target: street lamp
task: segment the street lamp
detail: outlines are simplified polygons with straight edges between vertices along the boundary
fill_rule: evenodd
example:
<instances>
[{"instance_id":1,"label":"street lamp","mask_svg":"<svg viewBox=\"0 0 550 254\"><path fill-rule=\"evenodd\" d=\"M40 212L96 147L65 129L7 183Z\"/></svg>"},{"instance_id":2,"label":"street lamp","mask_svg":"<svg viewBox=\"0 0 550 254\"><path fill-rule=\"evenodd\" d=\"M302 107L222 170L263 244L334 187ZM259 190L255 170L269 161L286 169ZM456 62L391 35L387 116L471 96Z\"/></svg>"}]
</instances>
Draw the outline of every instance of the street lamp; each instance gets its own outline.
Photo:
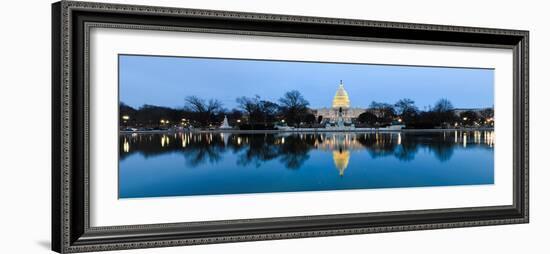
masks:
<instances>
[{"instance_id":1,"label":"street lamp","mask_svg":"<svg viewBox=\"0 0 550 254\"><path fill-rule=\"evenodd\" d=\"M128 115L126 115L122 116L122 118L124 123L125 129L127 127L127 123L130 118Z\"/></svg>"}]
</instances>

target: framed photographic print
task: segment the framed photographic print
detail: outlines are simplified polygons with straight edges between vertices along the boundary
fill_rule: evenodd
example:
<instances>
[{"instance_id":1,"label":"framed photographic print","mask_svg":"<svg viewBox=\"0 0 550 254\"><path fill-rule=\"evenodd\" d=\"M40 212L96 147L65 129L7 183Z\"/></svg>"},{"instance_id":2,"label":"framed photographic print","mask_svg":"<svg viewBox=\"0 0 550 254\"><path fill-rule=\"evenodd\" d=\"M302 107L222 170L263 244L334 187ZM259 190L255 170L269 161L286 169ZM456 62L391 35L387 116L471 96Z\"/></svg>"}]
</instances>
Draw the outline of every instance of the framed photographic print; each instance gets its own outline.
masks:
<instances>
[{"instance_id":1,"label":"framed photographic print","mask_svg":"<svg viewBox=\"0 0 550 254\"><path fill-rule=\"evenodd\" d=\"M355 234L523 223L528 223L528 31L280 15L63 1L53 4L52 123L52 249L62 253Z\"/></svg>"}]
</instances>

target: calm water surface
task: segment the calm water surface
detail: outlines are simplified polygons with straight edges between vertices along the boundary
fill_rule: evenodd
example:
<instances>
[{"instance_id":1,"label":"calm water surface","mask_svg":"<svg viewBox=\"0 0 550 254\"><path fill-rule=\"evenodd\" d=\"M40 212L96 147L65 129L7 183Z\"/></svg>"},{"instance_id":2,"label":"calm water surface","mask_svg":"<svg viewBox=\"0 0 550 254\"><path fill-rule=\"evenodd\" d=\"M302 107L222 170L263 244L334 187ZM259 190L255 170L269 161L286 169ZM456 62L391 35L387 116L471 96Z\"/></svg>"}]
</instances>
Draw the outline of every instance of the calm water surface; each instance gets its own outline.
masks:
<instances>
[{"instance_id":1,"label":"calm water surface","mask_svg":"<svg viewBox=\"0 0 550 254\"><path fill-rule=\"evenodd\" d=\"M494 184L494 131L441 131L437 132L340 133L291 133L264 134L205 133L139 134L119 134L119 198L126 198L224 194L306 191L437 186Z\"/></svg>"}]
</instances>

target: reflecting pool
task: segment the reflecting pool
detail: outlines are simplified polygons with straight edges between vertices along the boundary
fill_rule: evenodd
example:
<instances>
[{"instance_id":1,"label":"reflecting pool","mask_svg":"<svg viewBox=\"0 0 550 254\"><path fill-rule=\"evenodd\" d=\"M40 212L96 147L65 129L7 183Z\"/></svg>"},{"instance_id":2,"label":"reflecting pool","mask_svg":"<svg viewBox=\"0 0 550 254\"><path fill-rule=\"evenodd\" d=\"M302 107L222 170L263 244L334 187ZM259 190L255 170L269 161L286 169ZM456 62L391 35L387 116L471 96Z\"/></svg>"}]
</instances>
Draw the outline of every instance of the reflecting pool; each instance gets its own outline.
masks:
<instances>
[{"instance_id":1,"label":"reflecting pool","mask_svg":"<svg viewBox=\"0 0 550 254\"><path fill-rule=\"evenodd\" d=\"M191 132L156 134L119 134L119 198L130 198L199 195L257 193L360 189L439 186L494 184L494 131L437 131L423 132L403 131L393 132L277 133L249 133Z\"/></svg>"}]
</instances>

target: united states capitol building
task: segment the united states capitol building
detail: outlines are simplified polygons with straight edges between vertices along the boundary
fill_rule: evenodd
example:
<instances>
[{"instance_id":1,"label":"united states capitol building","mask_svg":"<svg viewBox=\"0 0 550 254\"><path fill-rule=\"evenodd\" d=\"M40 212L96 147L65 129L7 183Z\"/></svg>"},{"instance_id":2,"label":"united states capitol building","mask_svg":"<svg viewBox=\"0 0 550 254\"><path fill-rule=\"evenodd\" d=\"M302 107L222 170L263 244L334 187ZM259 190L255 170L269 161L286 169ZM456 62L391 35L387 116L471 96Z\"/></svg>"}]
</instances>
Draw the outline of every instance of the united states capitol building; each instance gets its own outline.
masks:
<instances>
[{"instance_id":1,"label":"united states capitol building","mask_svg":"<svg viewBox=\"0 0 550 254\"><path fill-rule=\"evenodd\" d=\"M342 81L340 83L333 98L332 103L332 107L326 108L313 109L312 112L315 115L316 119L321 119L320 123L328 128L335 127L341 127L348 126L353 127L353 122L358 116L367 110L363 108L355 108L351 107L351 103L347 92Z\"/></svg>"}]
</instances>

